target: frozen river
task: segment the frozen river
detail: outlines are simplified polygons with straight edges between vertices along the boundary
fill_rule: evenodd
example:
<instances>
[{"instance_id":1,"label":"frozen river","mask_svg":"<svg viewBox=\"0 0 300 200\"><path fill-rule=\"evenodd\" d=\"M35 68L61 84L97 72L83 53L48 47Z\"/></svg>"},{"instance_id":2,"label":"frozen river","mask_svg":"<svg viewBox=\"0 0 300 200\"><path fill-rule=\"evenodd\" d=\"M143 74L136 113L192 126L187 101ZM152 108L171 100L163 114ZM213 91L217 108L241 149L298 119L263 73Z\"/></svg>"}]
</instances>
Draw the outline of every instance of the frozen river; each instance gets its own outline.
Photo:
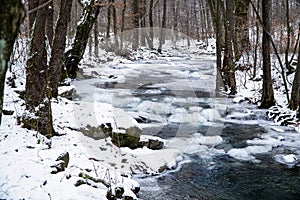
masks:
<instances>
[{"instance_id":1,"label":"frozen river","mask_svg":"<svg viewBox=\"0 0 300 200\"><path fill-rule=\"evenodd\" d=\"M186 159L179 170L169 172L161 176L142 179L137 179L141 184L140 199L146 199L251 199L300 199L300 182L298 156L300 152L299 135L292 129L284 127L277 127L265 118L265 110L258 110L256 106L245 103L239 104L233 104L232 99L221 95L216 90L216 80L215 57L208 55L185 55L183 56L161 57L155 60L130 62L126 61L120 62L103 69L100 79L90 79L78 82L76 87L79 88L80 97L84 100L90 100L109 103L125 110L138 121L143 128L143 134L158 136L167 140L165 148L179 148L184 154Z\"/></svg>"}]
</instances>

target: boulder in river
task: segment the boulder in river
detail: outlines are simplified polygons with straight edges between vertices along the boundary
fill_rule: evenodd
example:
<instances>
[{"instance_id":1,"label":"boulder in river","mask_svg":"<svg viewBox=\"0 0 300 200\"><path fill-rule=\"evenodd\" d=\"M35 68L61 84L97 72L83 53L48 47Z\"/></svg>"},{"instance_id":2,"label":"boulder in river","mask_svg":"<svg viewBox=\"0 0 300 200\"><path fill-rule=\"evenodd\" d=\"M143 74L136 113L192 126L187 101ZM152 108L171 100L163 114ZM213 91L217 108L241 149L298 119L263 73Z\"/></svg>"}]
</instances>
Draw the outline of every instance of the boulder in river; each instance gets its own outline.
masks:
<instances>
[{"instance_id":1,"label":"boulder in river","mask_svg":"<svg viewBox=\"0 0 300 200\"><path fill-rule=\"evenodd\" d=\"M113 110L114 116L114 120L116 129L113 129L110 135L112 139L113 144L114 144L119 147L128 147L133 149L138 147L138 143L140 139L140 136L142 132L142 128L139 128L138 124L135 119L134 119L130 116L122 109L118 108L114 108Z\"/></svg>"}]
</instances>

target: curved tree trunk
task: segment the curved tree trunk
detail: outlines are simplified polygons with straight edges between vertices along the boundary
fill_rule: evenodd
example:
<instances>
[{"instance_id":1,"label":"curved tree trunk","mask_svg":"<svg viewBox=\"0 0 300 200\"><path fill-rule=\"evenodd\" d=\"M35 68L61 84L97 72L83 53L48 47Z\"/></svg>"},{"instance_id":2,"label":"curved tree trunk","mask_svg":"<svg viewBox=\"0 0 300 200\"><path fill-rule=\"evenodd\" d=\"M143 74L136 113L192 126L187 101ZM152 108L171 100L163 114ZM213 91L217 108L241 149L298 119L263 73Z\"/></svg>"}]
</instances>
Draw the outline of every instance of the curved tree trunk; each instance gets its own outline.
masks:
<instances>
[{"instance_id":1,"label":"curved tree trunk","mask_svg":"<svg viewBox=\"0 0 300 200\"><path fill-rule=\"evenodd\" d=\"M12 53L14 43L18 33L20 25L23 19L25 11L24 6L21 0L16 1L6 0L2 0L0 7L0 39L0 125L1 123L3 107L3 98L4 92L5 78L11 53Z\"/></svg>"},{"instance_id":2,"label":"curved tree trunk","mask_svg":"<svg viewBox=\"0 0 300 200\"><path fill-rule=\"evenodd\" d=\"M65 69L67 73L67 76L73 79L77 78L76 77L76 74L78 70L78 66L83 57L88 41L90 33L97 17L99 13L99 9L101 5L92 0L84 9L81 18L81 23L78 24L76 31L75 39L71 49L65 53L66 62L65 63ZM65 74L63 74L63 79Z\"/></svg>"},{"instance_id":3,"label":"curved tree trunk","mask_svg":"<svg viewBox=\"0 0 300 200\"><path fill-rule=\"evenodd\" d=\"M68 23L70 19L71 10L72 6L72 0L61 0L59 17L56 25L54 38L52 46L51 56L49 66L48 75L49 85L51 89L51 97L57 98L58 94L58 87L60 82L61 74L62 67L65 59L64 55L66 43L67 29Z\"/></svg>"},{"instance_id":4,"label":"curved tree trunk","mask_svg":"<svg viewBox=\"0 0 300 200\"><path fill-rule=\"evenodd\" d=\"M26 86L25 95L26 109L22 117L22 121L25 128L33 129L48 137L49 138L53 136L55 132L53 128L52 119L51 103L48 97L47 92L47 80L46 75L48 66L47 65L47 56L45 40L45 21L47 17L47 6L43 6L37 10L36 21L34 27L34 29L29 58L27 62L26 75ZM39 5L45 4L48 0L40 0Z\"/></svg>"}]
</instances>

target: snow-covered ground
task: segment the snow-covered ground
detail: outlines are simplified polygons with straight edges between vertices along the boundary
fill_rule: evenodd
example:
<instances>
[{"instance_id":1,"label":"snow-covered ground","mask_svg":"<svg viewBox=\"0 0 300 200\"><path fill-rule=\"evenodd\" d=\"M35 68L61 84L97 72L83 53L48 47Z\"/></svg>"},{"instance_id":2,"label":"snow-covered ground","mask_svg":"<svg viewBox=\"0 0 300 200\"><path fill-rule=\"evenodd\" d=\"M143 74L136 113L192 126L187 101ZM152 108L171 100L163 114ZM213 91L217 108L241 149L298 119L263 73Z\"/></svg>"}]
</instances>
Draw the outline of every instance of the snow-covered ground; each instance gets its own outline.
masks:
<instances>
[{"instance_id":1,"label":"snow-covered ground","mask_svg":"<svg viewBox=\"0 0 300 200\"><path fill-rule=\"evenodd\" d=\"M99 60L110 60L110 62L101 62L97 59L85 57L82 67L83 73L80 80L71 82L72 86L60 88L60 92L76 88L78 96L72 101L61 97L52 101L54 128L62 136L56 136L49 140L36 132L22 128L19 121L24 109L24 101L20 99L16 91L24 90L25 80L24 63L19 63L12 68L17 77L16 89L6 85L4 109L14 111L13 115L7 115L3 116L0 134L0 199L106 199L107 190L114 191L124 187L124 195L135 199L139 197L134 193L140 185L134 180L133 176L139 177L157 175L168 170L176 169L184 161L185 155L195 154L204 159L219 155L228 155L244 162L260 162L255 155L271 152L278 147L283 147L289 150L287 154L279 153L274 156L274 162L282 163L291 167L295 166L300 158L300 145L299 126L292 129L279 126L278 123L269 122L256 116L261 112L251 107L244 106L246 101L257 102L260 97L261 81L253 82L248 79L248 71L237 72L238 93L236 97L232 99L223 98L208 102L197 99L196 90L200 88L203 93L207 92L213 97L215 93L206 88L215 86L211 77L216 75L216 71L211 69L215 58L213 54L213 40L206 50L194 47L190 49L179 44L180 50L171 48L162 55L158 55L154 52L146 49L142 49L131 55L131 60L118 57L111 53L102 52L104 57ZM163 141L165 146L160 150L152 150L146 147L133 150L128 148L119 148L114 145L110 138L94 139L81 133L87 126L96 127L104 123L114 124L114 108L125 107L132 118L146 119L152 122L139 124L140 128L159 127L168 123L197 124L212 127L205 134L199 133L191 126L192 134L186 136L179 133L175 137L164 139L148 135L142 135L140 140L147 140L151 139ZM226 140L215 130L221 130L225 122L235 122L245 124L259 124L266 128L267 132L254 138L247 140L247 146L243 148L216 148ZM64 171L52 174L58 156L67 152L69 156L69 163ZM275 94L279 104L286 108L283 91L275 90ZM151 75L150 84L145 88L136 77L146 77ZM224 119L228 107L238 107ZM179 95L190 90L195 92L187 97ZM141 98L141 87L144 97L157 95L159 97L145 99ZM159 100L161 94L173 94L170 96ZM84 80L85 76L92 76L97 78ZM196 69L198 65L202 66L200 74ZM175 75L169 80L164 77ZM210 107L201 108L202 104ZM276 77L279 85L280 78ZM114 88L119 85L123 87Z\"/></svg>"}]
</instances>

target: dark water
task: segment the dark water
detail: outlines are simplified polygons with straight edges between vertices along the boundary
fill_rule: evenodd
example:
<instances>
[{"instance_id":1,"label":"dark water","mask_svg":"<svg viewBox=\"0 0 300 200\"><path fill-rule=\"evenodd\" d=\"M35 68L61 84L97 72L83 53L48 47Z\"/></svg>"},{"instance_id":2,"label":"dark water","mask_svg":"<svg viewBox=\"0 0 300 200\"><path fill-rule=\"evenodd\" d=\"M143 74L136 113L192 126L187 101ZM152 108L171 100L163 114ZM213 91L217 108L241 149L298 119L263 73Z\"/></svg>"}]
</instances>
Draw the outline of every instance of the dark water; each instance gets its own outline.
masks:
<instances>
[{"instance_id":1,"label":"dark water","mask_svg":"<svg viewBox=\"0 0 300 200\"><path fill-rule=\"evenodd\" d=\"M300 171L298 166L290 170L284 165L275 162L273 156L277 153L288 153L284 147L277 147L271 152L260 155L255 155L257 159L262 162L258 163L240 162L226 155L212 157L204 159L196 155L188 155L191 162L183 164L179 171L168 173L159 177L150 177L143 179L138 179L141 185L141 190L139 194L139 199L150 200L170 200L219 199L238 200L251 199L255 200L260 199L276 199L280 200L291 199L300 199ZM155 71L155 67L148 71L146 66L140 70L140 74L126 74L126 83L122 84L95 84L97 88L108 89L111 91L116 91L117 99L129 99L128 103L135 98L139 98L141 102L134 104L125 103L122 105L118 102L117 106L129 111L137 112L136 119L139 123L152 123L152 118L146 118L138 115L140 111L135 109L139 103L144 101L148 101L169 104L165 101L165 97L170 97L174 100L171 105L174 108L183 108L187 110L191 107L198 107L204 109L209 109L215 103L227 104L226 98L219 101L214 99L215 85L208 81L215 79L211 72L213 64L213 60L200 60L189 60L189 62L176 65L177 68L184 71L200 70L204 76L209 75L210 79L198 80L198 82L208 83L209 87L205 88L205 84L196 84L191 80L191 87L187 89L174 87L167 87L169 82L177 82L184 78L174 74L161 70ZM165 139L176 137L181 137L190 136L196 132L205 135L220 135L224 141L214 148L227 151L233 148L242 148L248 146L247 140L260 137L268 132L266 125L262 126L255 122L258 119L264 119L265 115L265 111L258 111L244 117L236 116L231 117L235 122L228 121L222 124L221 128L202 124L193 125L187 124L170 123L143 129L143 134L156 135ZM242 110L247 109L253 110L253 106L238 104L226 110L228 115L235 112L242 113ZM190 102L188 101L183 102L175 100L188 97L199 100ZM121 90L129 91L132 94L127 96L118 95ZM146 93L152 90L159 90L161 93ZM254 120L253 124L246 124L242 122ZM160 116L167 119L169 114ZM146 112L152 113L152 109ZM109 91L103 90L105 94Z\"/></svg>"},{"instance_id":2,"label":"dark water","mask_svg":"<svg viewBox=\"0 0 300 200\"><path fill-rule=\"evenodd\" d=\"M213 158L213 164L207 162L207 161L195 158L189 163L183 165L181 170L156 179L160 189L157 191L143 191L143 187L150 187L147 183L143 181L141 187L140 198L146 200L155 199L159 200L178 199L248 199L300 199L300 173L299 169L287 169L283 166L272 161L272 158L264 156L262 164L254 164L238 162L226 156Z\"/></svg>"},{"instance_id":3,"label":"dark water","mask_svg":"<svg viewBox=\"0 0 300 200\"><path fill-rule=\"evenodd\" d=\"M234 200L247 199L251 200L262 199L272 199L276 200L295 199L300 199L300 167L290 169L285 166L274 161L273 154L285 152L284 147L280 147L267 154L256 155L256 158L260 160L260 163L241 162L234 159L226 155L217 156L207 159L200 158L196 155L190 155L191 162L183 164L180 170L175 172L171 172L156 178L151 177L144 180L140 180L141 186L140 198L146 200L165 200L184 199L188 200L197 199L223 199ZM264 128L256 124L250 125L231 123L226 123L221 134L225 142L216 147L221 149L232 148L241 148L247 146L246 140L255 138L268 131Z\"/></svg>"}]
</instances>

